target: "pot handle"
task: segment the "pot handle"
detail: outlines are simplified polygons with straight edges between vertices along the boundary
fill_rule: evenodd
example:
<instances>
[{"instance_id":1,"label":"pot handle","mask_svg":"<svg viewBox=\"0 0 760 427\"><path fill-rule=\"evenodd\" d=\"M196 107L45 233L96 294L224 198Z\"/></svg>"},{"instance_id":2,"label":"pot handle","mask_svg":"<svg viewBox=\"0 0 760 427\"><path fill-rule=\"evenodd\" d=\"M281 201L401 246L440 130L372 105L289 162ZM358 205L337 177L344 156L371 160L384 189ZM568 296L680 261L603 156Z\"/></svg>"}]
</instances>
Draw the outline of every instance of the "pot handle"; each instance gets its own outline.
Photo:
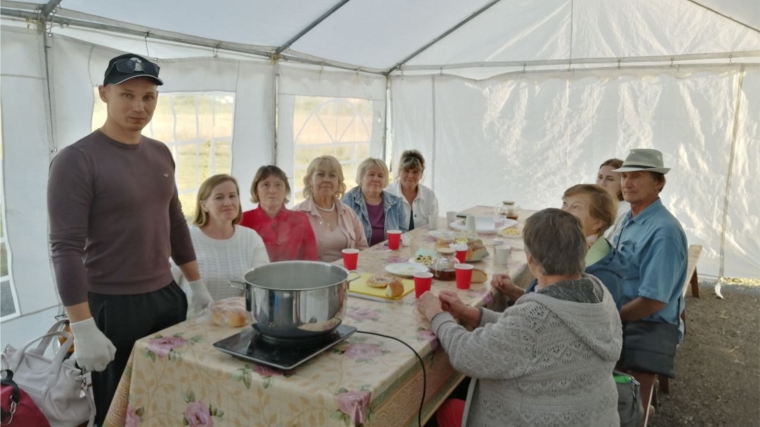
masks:
<instances>
[{"instance_id":1,"label":"pot handle","mask_svg":"<svg viewBox=\"0 0 760 427\"><path fill-rule=\"evenodd\" d=\"M361 273L359 271L355 270L351 270L350 272L349 270L349 275L354 274L357 276L355 277L346 279L349 284L354 281L359 279L361 277Z\"/></svg>"},{"instance_id":2,"label":"pot handle","mask_svg":"<svg viewBox=\"0 0 760 427\"><path fill-rule=\"evenodd\" d=\"M247 288L247 284L246 282L232 279L229 282L230 286L237 289L246 290Z\"/></svg>"}]
</instances>

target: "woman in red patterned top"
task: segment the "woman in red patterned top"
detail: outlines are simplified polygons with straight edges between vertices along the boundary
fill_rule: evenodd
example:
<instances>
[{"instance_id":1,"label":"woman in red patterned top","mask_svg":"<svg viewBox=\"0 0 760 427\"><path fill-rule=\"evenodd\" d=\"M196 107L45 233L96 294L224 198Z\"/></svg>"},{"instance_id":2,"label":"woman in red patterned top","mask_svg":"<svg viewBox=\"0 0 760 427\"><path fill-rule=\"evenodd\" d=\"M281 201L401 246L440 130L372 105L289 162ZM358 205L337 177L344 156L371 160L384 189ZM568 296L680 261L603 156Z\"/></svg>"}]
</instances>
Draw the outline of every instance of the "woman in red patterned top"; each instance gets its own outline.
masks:
<instances>
[{"instance_id":1,"label":"woman in red patterned top","mask_svg":"<svg viewBox=\"0 0 760 427\"><path fill-rule=\"evenodd\" d=\"M264 242L271 262L294 260L318 260L318 254L315 236L307 216L300 212L292 211L286 208L287 198L291 191L285 174L279 167L272 165L260 167L254 178L251 188L251 200L259 204L258 208L244 212L240 225L254 229L260 235Z\"/></svg>"}]
</instances>

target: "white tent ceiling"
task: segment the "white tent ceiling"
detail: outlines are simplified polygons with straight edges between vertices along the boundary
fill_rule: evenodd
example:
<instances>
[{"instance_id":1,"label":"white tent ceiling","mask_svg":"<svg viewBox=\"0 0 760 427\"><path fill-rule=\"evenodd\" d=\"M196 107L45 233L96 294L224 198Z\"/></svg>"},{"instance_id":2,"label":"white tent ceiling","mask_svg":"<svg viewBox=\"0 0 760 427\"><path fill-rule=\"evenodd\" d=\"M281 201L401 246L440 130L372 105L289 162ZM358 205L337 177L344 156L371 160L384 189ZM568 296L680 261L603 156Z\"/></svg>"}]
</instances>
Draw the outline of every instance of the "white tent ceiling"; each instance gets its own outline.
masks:
<instances>
[{"instance_id":1,"label":"white tent ceiling","mask_svg":"<svg viewBox=\"0 0 760 427\"><path fill-rule=\"evenodd\" d=\"M403 63L403 70L461 69L515 65L542 65L541 61L582 63L589 60L608 63L621 59L689 60L704 54L733 55L734 60L760 54L760 3L756 0L643 0L634 2L623 0L414 0L319 0L303 1L227 0L219 3L202 0L133 0L129 2L77 0L62 0L53 19L130 28L133 34L146 33L149 41L166 35L196 43L269 55L281 51L286 55L316 62L373 72L388 72ZM40 1L29 3L3 1L4 8L31 9ZM473 72L472 77L481 78L483 73Z\"/></svg>"}]
</instances>

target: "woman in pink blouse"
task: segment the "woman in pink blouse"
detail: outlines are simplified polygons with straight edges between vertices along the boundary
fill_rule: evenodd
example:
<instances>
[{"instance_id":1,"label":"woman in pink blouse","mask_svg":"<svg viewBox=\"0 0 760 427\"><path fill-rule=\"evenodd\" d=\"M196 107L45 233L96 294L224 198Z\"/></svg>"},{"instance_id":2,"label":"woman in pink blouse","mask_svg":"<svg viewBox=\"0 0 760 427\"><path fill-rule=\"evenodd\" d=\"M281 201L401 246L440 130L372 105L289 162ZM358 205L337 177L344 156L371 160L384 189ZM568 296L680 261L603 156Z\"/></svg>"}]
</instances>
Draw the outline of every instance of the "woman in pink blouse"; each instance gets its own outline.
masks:
<instances>
[{"instance_id":1,"label":"woman in pink blouse","mask_svg":"<svg viewBox=\"0 0 760 427\"><path fill-rule=\"evenodd\" d=\"M318 260L317 247L313 231L308 219L303 213L289 210L285 207L290 190L287 178L284 172L276 166L270 165L260 167L254 178L251 189L251 200L259 204L258 208L244 212L240 225L254 229L262 238L266 247L271 262L291 260Z\"/></svg>"},{"instance_id":2,"label":"woman in pink blouse","mask_svg":"<svg viewBox=\"0 0 760 427\"><path fill-rule=\"evenodd\" d=\"M320 261L329 262L336 261L342 257L342 250L348 248L364 249L368 247L362 224L354 211L341 203L340 199L346 190L342 168L338 160L332 156L323 156L314 159L307 168L307 172L304 178L304 186L303 195L307 199L293 209L307 215L316 237L319 257Z\"/></svg>"}]
</instances>

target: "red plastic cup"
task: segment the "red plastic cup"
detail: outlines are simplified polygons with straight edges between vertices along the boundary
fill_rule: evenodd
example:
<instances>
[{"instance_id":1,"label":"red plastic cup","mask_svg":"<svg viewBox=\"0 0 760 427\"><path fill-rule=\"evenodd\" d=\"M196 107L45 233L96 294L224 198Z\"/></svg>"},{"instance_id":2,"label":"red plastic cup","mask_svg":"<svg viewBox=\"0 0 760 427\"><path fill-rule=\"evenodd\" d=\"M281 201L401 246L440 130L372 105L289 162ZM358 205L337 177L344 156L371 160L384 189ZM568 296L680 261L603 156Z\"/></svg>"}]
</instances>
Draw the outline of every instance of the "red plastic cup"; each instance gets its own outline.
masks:
<instances>
[{"instance_id":1,"label":"red plastic cup","mask_svg":"<svg viewBox=\"0 0 760 427\"><path fill-rule=\"evenodd\" d=\"M457 260L461 263L465 263L466 261L467 250L463 250L459 251L455 251L455 256Z\"/></svg>"},{"instance_id":2,"label":"red plastic cup","mask_svg":"<svg viewBox=\"0 0 760 427\"><path fill-rule=\"evenodd\" d=\"M433 277L433 274L429 272L418 272L413 275L414 279L415 291L416 298L420 298L420 296L431 289Z\"/></svg>"},{"instance_id":3,"label":"red plastic cup","mask_svg":"<svg viewBox=\"0 0 760 427\"><path fill-rule=\"evenodd\" d=\"M342 249L342 254L344 266L347 270L356 270L357 267L359 250L350 248Z\"/></svg>"},{"instance_id":4,"label":"red plastic cup","mask_svg":"<svg viewBox=\"0 0 760 427\"><path fill-rule=\"evenodd\" d=\"M401 241L401 235L403 233L399 230L389 230L387 233L389 249L394 250L399 250Z\"/></svg>"},{"instance_id":5,"label":"red plastic cup","mask_svg":"<svg viewBox=\"0 0 760 427\"><path fill-rule=\"evenodd\" d=\"M469 289L471 284L472 277L473 271L473 266L470 264L465 264L461 263L455 265L456 287L459 289Z\"/></svg>"}]
</instances>

